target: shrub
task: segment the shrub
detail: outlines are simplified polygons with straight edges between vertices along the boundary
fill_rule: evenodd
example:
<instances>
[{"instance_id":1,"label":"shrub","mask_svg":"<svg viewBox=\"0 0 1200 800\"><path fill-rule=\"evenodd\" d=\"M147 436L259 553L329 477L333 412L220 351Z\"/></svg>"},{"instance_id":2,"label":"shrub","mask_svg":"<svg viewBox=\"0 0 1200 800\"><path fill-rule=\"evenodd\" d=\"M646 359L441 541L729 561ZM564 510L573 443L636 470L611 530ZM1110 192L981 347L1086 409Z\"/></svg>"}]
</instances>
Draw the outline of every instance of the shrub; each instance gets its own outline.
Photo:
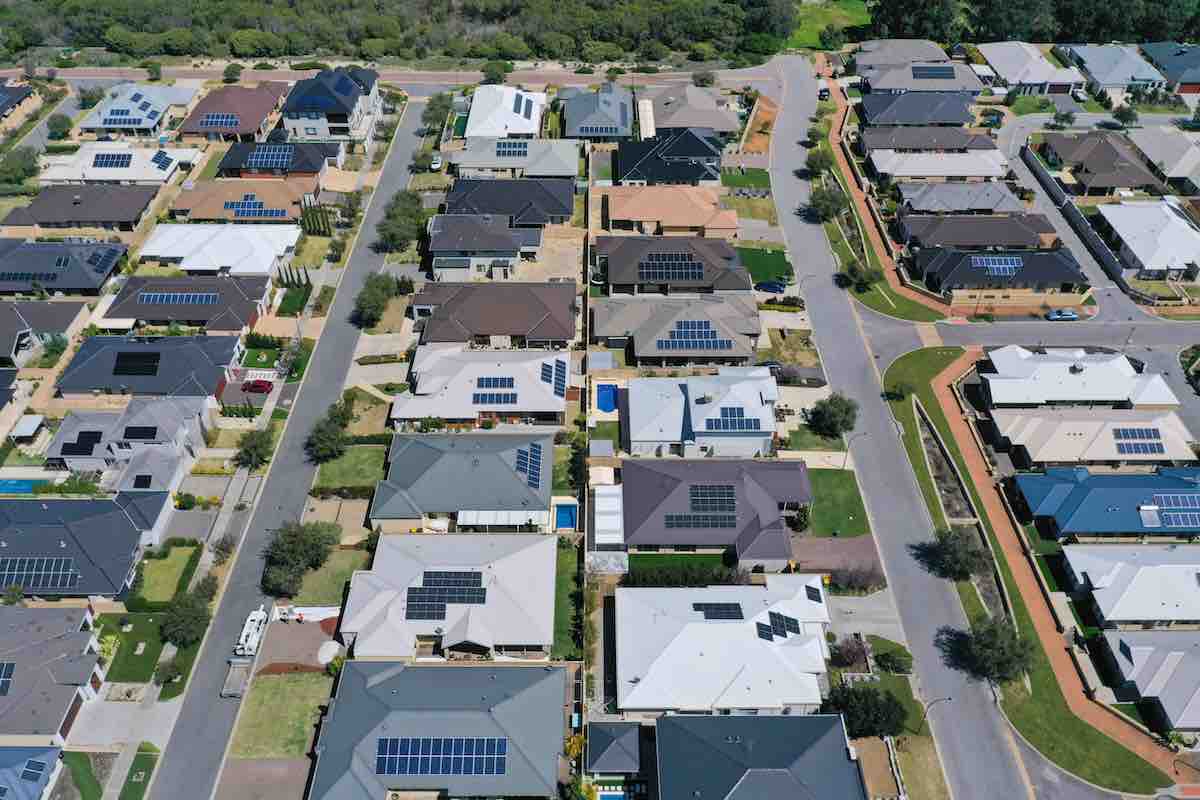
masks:
<instances>
[{"instance_id":1,"label":"shrub","mask_svg":"<svg viewBox=\"0 0 1200 800\"><path fill-rule=\"evenodd\" d=\"M263 590L273 595L294 596L298 591L303 575L306 571L320 568L340 539L341 528L337 524L322 522L306 523L290 522L282 525L275 531L263 554L266 565L262 581Z\"/></svg>"},{"instance_id":2,"label":"shrub","mask_svg":"<svg viewBox=\"0 0 1200 800\"><path fill-rule=\"evenodd\" d=\"M238 449L233 459L238 466L253 470L265 465L271 458L274 446L273 437L269 429L256 429L243 434L239 441Z\"/></svg>"},{"instance_id":3,"label":"shrub","mask_svg":"<svg viewBox=\"0 0 1200 800\"><path fill-rule=\"evenodd\" d=\"M861 663L866 664L866 648L862 640L848 635L837 641L831 649L831 661L835 667L846 668Z\"/></svg>"},{"instance_id":4,"label":"shrub","mask_svg":"<svg viewBox=\"0 0 1200 800\"><path fill-rule=\"evenodd\" d=\"M195 595L185 594L173 600L167 608L160 626L160 633L164 640L180 648L187 647L201 640L211 618L206 601Z\"/></svg>"},{"instance_id":5,"label":"shrub","mask_svg":"<svg viewBox=\"0 0 1200 800\"><path fill-rule=\"evenodd\" d=\"M850 738L895 736L903 732L906 713L904 706L891 692L883 691L865 684L847 685L843 684L833 688L822 706L823 713L839 713L843 715Z\"/></svg>"},{"instance_id":6,"label":"shrub","mask_svg":"<svg viewBox=\"0 0 1200 800\"><path fill-rule=\"evenodd\" d=\"M214 557L214 563L218 565L224 564L230 557L236 548L237 544L236 537L230 532L225 532L212 546Z\"/></svg>"},{"instance_id":7,"label":"shrub","mask_svg":"<svg viewBox=\"0 0 1200 800\"><path fill-rule=\"evenodd\" d=\"M71 118L64 114L60 113L54 113L46 121L48 137L52 140L61 140L67 138L71 130L72 126Z\"/></svg>"},{"instance_id":8,"label":"shrub","mask_svg":"<svg viewBox=\"0 0 1200 800\"><path fill-rule=\"evenodd\" d=\"M235 63L230 63L224 68L223 75L223 81L226 83L235 83L240 79L243 68L242 64Z\"/></svg>"},{"instance_id":9,"label":"shrub","mask_svg":"<svg viewBox=\"0 0 1200 800\"><path fill-rule=\"evenodd\" d=\"M155 668L154 679L155 684L161 686L175 681L183 676L183 670L181 666L178 662L178 658L174 658L167 662L161 663Z\"/></svg>"},{"instance_id":10,"label":"shrub","mask_svg":"<svg viewBox=\"0 0 1200 800\"><path fill-rule=\"evenodd\" d=\"M911 674L913 662L912 655L905 651L895 650L887 650L875 655L876 666L881 670L888 673L904 675Z\"/></svg>"},{"instance_id":11,"label":"shrub","mask_svg":"<svg viewBox=\"0 0 1200 800\"><path fill-rule=\"evenodd\" d=\"M190 510L195 508L197 503L196 497L190 493L183 492L176 495L176 507L181 510Z\"/></svg>"},{"instance_id":12,"label":"shrub","mask_svg":"<svg viewBox=\"0 0 1200 800\"><path fill-rule=\"evenodd\" d=\"M692 78L694 85L698 87L712 87L716 82L716 74L711 70L702 70L693 73Z\"/></svg>"},{"instance_id":13,"label":"shrub","mask_svg":"<svg viewBox=\"0 0 1200 800\"><path fill-rule=\"evenodd\" d=\"M210 601L215 598L219 585L217 577L210 572L198 581L194 590L195 595L206 601Z\"/></svg>"}]
</instances>

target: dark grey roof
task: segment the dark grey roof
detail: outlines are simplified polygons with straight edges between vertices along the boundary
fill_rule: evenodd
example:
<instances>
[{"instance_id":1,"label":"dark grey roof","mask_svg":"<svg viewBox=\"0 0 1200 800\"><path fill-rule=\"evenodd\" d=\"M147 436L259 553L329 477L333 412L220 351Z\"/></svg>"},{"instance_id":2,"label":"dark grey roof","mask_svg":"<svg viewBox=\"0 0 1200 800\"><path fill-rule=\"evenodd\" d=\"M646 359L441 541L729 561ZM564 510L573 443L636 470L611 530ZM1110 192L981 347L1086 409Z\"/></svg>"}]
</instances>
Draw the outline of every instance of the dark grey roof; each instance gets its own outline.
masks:
<instances>
[{"instance_id":1,"label":"dark grey roof","mask_svg":"<svg viewBox=\"0 0 1200 800\"><path fill-rule=\"evenodd\" d=\"M736 249L723 239L695 237L631 236L598 236L593 249L601 262L607 261L608 279L609 284L623 285L652 283L661 284L661 280L642 280L638 268L650 254L665 254L683 255L701 264L703 271L700 280L685 279L668 281L672 288L710 288L716 291L751 290L752 284L748 270L742 265Z\"/></svg>"},{"instance_id":2,"label":"dark grey roof","mask_svg":"<svg viewBox=\"0 0 1200 800\"><path fill-rule=\"evenodd\" d=\"M360 800L364 798L384 798L387 790L440 790L452 797L555 797L564 734L565 672L561 667L488 666L408 666L397 662L347 661L339 676L336 694L321 725L308 799L313 800ZM497 737L506 739L506 758L504 774L464 775L381 775L377 774L378 739L397 737Z\"/></svg>"},{"instance_id":3,"label":"dark grey roof","mask_svg":"<svg viewBox=\"0 0 1200 800\"><path fill-rule=\"evenodd\" d=\"M813 499L806 466L803 461L767 461L742 459L670 460L637 459L622 461L623 510L626 543L630 545L733 547L740 559L791 559L790 533L779 510L779 503L806 504ZM667 527L663 515L697 513L692 507L690 495L692 485L728 485L734 488L736 526L723 528L693 528Z\"/></svg>"},{"instance_id":4,"label":"dark grey roof","mask_svg":"<svg viewBox=\"0 0 1200 800\"><path fill-rule=\"evenodd\" d=\"M587 739L586 770L593 773L620 774L633 774L640 771L640 757L641 725L636 722L592 722L588 724Z\"/></svg>"},{"instance_id":5,"label":"dark grey roof","mask_svg":"<svg viewBox=\"0 0 1200 800\"><path fill-rule=\"evenodd\" d=\"M762 716L669 715L658 718L657 729L659 800L762 800L768 798L866 800L866 791L857 762L850 758L845 729L840 715Z\"/></svg>"},{"instance_id":6,"label":"dark grey roof","mask_svg":"<svg viewBox=\"0 0 1200 800\"><path fill-rule=\"evenodd\" d=\"M427 226L429 236L428 249L431 255L457 255L463 253L489 253L517 255L521 248L538 247L541 243L541 228L511 228L507 215L471 214L438 214L431 218Z\"/></svg>"},{"instance_id":7,"label":"dark grey roof","mask_svg":"<svg viewBox=\"0 0 1200 800\"><path fill-rule=\"evenodd\" d=\"M373 519L418 519L429 513L456 513L461 510L520 511L538 512L549 510L552 480L553 438L550 434L484 433L394 435L389 452L387 477L377 484L368 516ZM532 443L540 444L543 454L543 467L539 486L530 487L526 474L516 471L517 448L527 448Z\"/></svg>"},{"instance_id":8,"label":"dark grey roof","mask_svg":"<svg viewBox=\"0 0 1200 800\"><path fill-rule=\"evenodd\" d=\"M23 293L32 291L35 282L50 292L79 293L95 293L117 268L128 248L125 244L95 243L36 242L18 238L0 238L0 293Z\"/></svg>"},{"instance_id":9,"label":"dark grey roof","mask_svg":"<svg viewBox=\"0 0 1200 800\"><path fill-rule=\"evenodd\" d=\"M1 558L47 558L70 559L77 579L58 587L27 588L27 594L53 596L115 595L121 592L135 562L142 533L151 529L169 499L167 492L118 493L113 499L54 499L0 500L0 538L5 544Z\"/></svg>"},{"instance_id":10,"label":"dark grey roof","mask_svg":"<svg viewBox=\"0 0 1200 800\"><path fill-rule=\"evenodd\" d=\"M590 136L613 137L626 137L632 134L634 112L632 92L628 88L612 83L604 83L597 90L580 92L564 100L563 107L565 122L565 134L567 138L586 138ZM611 129L600 131L594 128Z\"/></svg>"},{"instance_id":11,"label":"dark grey roof","mask_svg":"<svg viewBox=\"0 0 1200 800\"><path fill-rule=\"evenodd\" d=\"M135 275L127 280L105 315L108 319L133 319L141 321L203 323L207 331L240 331L256 320L259 304L265 297L271 279L267 276L225 276L147 277ZM216 295L216 302L182 302L187 295Z\"/></svg>"},{"instance_id":12,"label":"dark grey roof","mask_svg":"<svg viewBox=\"0 0 1200 800\"><path fill-rule=\"evenodd\" d=\"M1111 132L1068 133L1051 132L1044 134L1044 147L1049 149L1065 164L1073 167L1073 177L1087 189L1098 188L1136 188L1145 187L1162 188L1162 184L1138 156L1130 142L1124 137Z\"/></svg>"},{"instance_id":13,"label":"dark grey roof","mask_svg":"<svg viewBox=\"0 0 1200 800\"><path fill-rule=\"evenodd\" d=\"M51 778L55 773L54 769L60 756L61 749L57 747L1 747L0 752L0 784L9 788L4 800L42 800ZM46 763L46 768L36 773L38 777L30 778L31 772L25 768L30 760Z\"/></svg>"},{"instance_id":14,"label":"dark grey roof","mask_svg":"<svg viewBox=\"0 0 1200 800\"><path fill-rule=\"evenodd\" d=\"M686 128L639 141L629 140L621 141L613 158L613 177L617 181L676 184L685 183L695 184L701 181L716 181L720 179L720 161L723 148L721 141L712 129Z\"/></svg>"},{"instance_id":15,"label":"dark grey roof","mask_svg":"<svg viewBox=\"0 0 1200 800\"><path fill-rule=\"evenodd\" d=\"M592 325L589 331L594 338L632 338L634 354L639 358L656 358L668 355L677 358L707 359L712 357L749 359L755 356L754 344L762 331L756 300L751 292L722 292L649 297L641 295L618 295L591 300ZM666 353L657 345L660 340L672 339L681 321L706 321L718 333L712 342L697 341L691 351ZM718 339L732 343L723 349L718 349Z\"/></svg>"},{"instance_id":16,"label":"dark grey roof","mask_svg":"<svg viewBox=\"0 0 1200 800\"><path fill-rule=\"evenodd\" d=\"M422 343L447 342L469 342L476 336L518 336L533 340L568 341L575 337L576 288L574 283L549 283L483 282L471 283L427 282L411 302L415 306L435 306L432 316L423 319Z\"/></svg>"},{"instance_id":17,"label":"dark grey roof","mask_svg":"<svg viewBox=\"0 0 1200 800\"><path fill-rule=\"evenodd\" d=\"M1173 83L1200 83L1200 46L1172 41L1161 41L1141 45L1141 49L1153 64Z\"/></svg>"},{"instance_id":18,"label":"dark grey roof","mask_svg":"<svg viewBox=\"0 0 1200 800\"><path fill-rule=\"evenodd\" d=\"M13 383L15 382L18 371L17 369L0 369L0 409L3 409L12 399L14 395Z\"/></svg>"},{"instance_id":19,"label":"dark grey roof","mask_svg":"<svg viewBox=\"0 0 1200 800\"><path fill-rule=\"evenodd\" d=\"M98 659L98 654L85 652L91 639L91 632L82 630L86 617L83 608L27 608L6 606L0 610L0 661L13 664L11 688L0 698L0 736L51 736L57 733L80 686L86 684Z\"/></svg>"},{"instance_id":20,"label":"dark grey roof","mask_svg":"<svg viewBox=\"0 0 1200 800\"><path fill-rule=\"evenodd\" d=\"M139 220L155 198L159 187L98 184L62 185L44 186L29 206L14 208L4 220L3 224L13 226L82 224L86 225L133 224Z\"/></svg>"},{"instance_id":21,"label":"dark grey roof","mask_svg":"<svg viewBox=\"0 0 1200 800\"><path fill-rule=\"evenodd\" d=\"M574 181L567 179L521 179L505 180L483 179L458 179L446 196L445 211L449 214L488 214L509 216L513 225L544 225L560 219L571 218L574 206Z\"/></svg>"},{"instance_id":22,"label":"dark grey roof","mask_svg":"<svg viewBox=\"0 0 1200 800\"><path fill-rule=\"evenodd\" d=\"M1004 183L992 181L968 183L922 182L902 182L898 184L902 202L913 211L924 213L983 212L990 213L1018 213L1026 208Z\"/></svg>"},{"instance_id":23,"label":"dark grey roof","mask_svg":"<svg viewBox=\"0 0 1200 800\"><path fill-rule=\"evenodd\" d=\"M974 117L970 110L971 96L960 92L908 92L901 94L868 94L863 97L858 110L865 125L965 125L973 121Z\"/></svg>"},{"instance_id":24,"label":"dark grey roof","mask_svg":"<svg viewBox=\"0 0 1200 800\"><path fill-rule=\"evenodd\" d=\"M58 380L57 387L61 393L82 393L96 391L134 394L186 396L216 396L239 343L235 336L149 337L93 336L85 340Z\"/></svg>"},{"instance_id":25,"label":"dark grey roof","mask_svg":"<svg viewBox=\"0 0 1200 800\"><path fill-rule=\"evenodd\" d=\"M285 145L290 156L284 165L270 170L278 174L312 174L319 173L329 159L336 159L341 151L341 144L337 142L322 143L318 142L296 142ZM218 175L225 177L239 177L244 169L262 173L263 168L255 168L247 163L256 152L265 147L279 148L279 145L254 142L238 142L231 145L219 164Z\"/></svg>"},{"instance_id":26,"label":"dark grey roof","mask_svg":"<svg viewBox=\"0 0 1200 800\"><path fill-rule=\"evenodd\" d=\"M0 356L14 356L19 334L26 331L38 334L63 334L78 315L85 304L78 302L19 301L15 302L0 302Z\"/></svg>"},{"instance_id":27,"label":"dark grey roof","mask_svg":"<svg viewBox=\"0 0 1200 800\"><path fill-rule=\"evenodd\" d=\"M920 39L876 39L862 42L859 48L854 54L855 65L860 68L905 64L919 61L930 63L945 62L950 60L942 48L933 41Z\"/></svg>"},{"instance_id":28,"label":"dark grey roof","mask_svg":"<svg viewBox=\"0 0 1200 800\"><path fill-rule=\"evenodd\" d=\"M1012 286L1057 286L1062 284L1085 285L1087 281L1078 263L1067 248L1052 250L1006 250L984 253L965 251L948 248L923 248L914 256L916 274L924 276L927 286L934 291L962 288L982 288ZM1017 268L1014 274L989 271L989 264L999 264L998 259L1011 259Z\"/></svg>"},{"instance_id":29,"label":"dark grey roof","mask_svg":"<svg viewBox=\"0 0 1200 800\"><path fill-rule=\"evenodd\" d=\"M369 94L379 76L375 71L358 68L339 67L331 70L323 70L311 78L299 80L294 85L285 102L283 109L284 113L309 112L352 114L362 94Z\"/></svg>"},{"instance_id":30,"label":"dark grey roof","mask_svg":"<svg viewBox=\"0 0 1200 800\"><path fill-rule=\"evenodd\" d=\"M15 86L0 86L0 115L6 114L12 109L17 106L33 94L32 88L27 85L17 85Z\"/></svg>"},{"instance_id":31,"label":"dark grey roof","mask_svg":"<svg viewBox=\"0 0 1200 800\"><path fill-rule=\"evenodd\" d=\"M998 148L993 139L986 134L966 129L942 126L879 126L863 129L861 133L863 145L866 150L885 149L904 151L942 151L993 150Z\"/></svg>"},{"instance_id":32,"label":"dark grey roof","mask_svg":"<svg viewBox=\"0 0 1200 800\"><path fill-rule=\"evenodd\" d=\"M1022 213L1009 215L904 215L899 218L902 237L910 246L931 247L1033 249L1041 248L1046 237L1056 238L1055 230L1048 218L1041 214Z\"/></svg>"}]
</instances>

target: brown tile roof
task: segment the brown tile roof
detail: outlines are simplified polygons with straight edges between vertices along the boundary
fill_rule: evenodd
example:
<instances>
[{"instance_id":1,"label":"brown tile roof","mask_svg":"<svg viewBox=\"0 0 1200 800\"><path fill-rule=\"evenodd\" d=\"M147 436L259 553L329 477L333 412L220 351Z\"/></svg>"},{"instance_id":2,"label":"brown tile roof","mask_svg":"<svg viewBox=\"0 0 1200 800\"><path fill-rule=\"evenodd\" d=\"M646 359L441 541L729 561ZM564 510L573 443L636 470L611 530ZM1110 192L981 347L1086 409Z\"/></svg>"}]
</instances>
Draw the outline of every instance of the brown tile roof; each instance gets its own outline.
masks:
<instances>
[{"instance_id":1,"label":"brown tile roof","mask_svg":"<svg viewBox=\"0 0 1200 800\"><path fill-rule=\"evenodd\" d=\"M318 185L315 175L297 178L279 179L224 179L196 182L195 188L182 191L172 207L176 211L183 212L190 220L223 220L243 222L294 222L299 219L301 212L301 202L305 194L314 193ZM242 201L246 195L254 195L254 199L263 203L264 208L273 209L284 208L287 212L284 217L257 219L235 214L234 210L225 208L226 201Z\"/></svg>"},{"instance_id":2,"label":"brown tile roof","mask_svg":"<svg viewBox=\"0 0 1200 800\"><path fill-rule=\"evenodd\" d=\"M1073 167L1075 179L1087 188L1135 188L1147 186L1159 188L1161 184L1153 173L1145 166L1127 139L1114 133L1089 133L1084 134L1066 133L1046 133L1044 139L1045 145L1054 151L1064 164Z\"/></svg>"},{"instance_id":3,"label":"brown tile roof","mask_svg":"<svg viewBox=\"0 0 1200 800\"><path fill-rule=\"evenodd\" d=\"M631 186L614 187L601 190L608 198L609 219L648 222L656 221L667 227L702 226L713 229L737 229L738 220L736 210L720 208L718 191L705 187L658 185L645 187Z\"/></svg>"},{"instance_id":4,"label":"brown tile roof","mask_svg":"<svg viewBox=\"0 0 1200 800\"><path fill-rule=\"evenodd\" d=\"M287 83L265 81L253 87L240 85L220 87L212 91L199 101L180 127L183 134L203 134L217 131L228 134L251 134L257 131L265 118L271 113L288 91ZM200 128L200 122L204 115L213 113L235 114L240 122L236 128Z\"/></svg>"},{"instance_id":5,"label":"brown tile roof","mask_svg":"<svg viewBox=\"0 0 1200 800\"><path fill-rule=\"evenodd\" d=\"M428 283L413 300L413 305L433 305L437 307L432 316L425 320L421 343L446 342L465 342L476 336L521 336L535 340L572 340L576 331L575 320L576 288L574 283L436 283Z\"/></svg>"}]
</instances>

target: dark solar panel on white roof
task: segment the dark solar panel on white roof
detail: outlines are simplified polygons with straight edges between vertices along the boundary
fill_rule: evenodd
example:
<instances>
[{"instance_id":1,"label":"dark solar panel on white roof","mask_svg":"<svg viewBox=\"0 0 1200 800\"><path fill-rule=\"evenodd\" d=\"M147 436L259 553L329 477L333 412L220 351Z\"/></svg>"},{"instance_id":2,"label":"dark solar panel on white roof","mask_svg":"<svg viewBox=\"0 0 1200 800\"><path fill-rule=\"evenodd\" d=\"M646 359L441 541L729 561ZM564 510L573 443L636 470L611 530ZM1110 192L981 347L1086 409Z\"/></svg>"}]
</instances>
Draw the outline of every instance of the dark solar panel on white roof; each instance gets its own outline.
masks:
<instances>
[{"instance_id":1,"label":"dark solar panel on white roof","mask_svg":"<svg viewBox=\"0 0 1200 800\"><path fill-rule=\"evenodd\" d=\"M132 154L121 152L117 153L111 152L102 152L94 154L92 166L96 168L128 168L132 160Z\"/></svg>"}]
</instances>

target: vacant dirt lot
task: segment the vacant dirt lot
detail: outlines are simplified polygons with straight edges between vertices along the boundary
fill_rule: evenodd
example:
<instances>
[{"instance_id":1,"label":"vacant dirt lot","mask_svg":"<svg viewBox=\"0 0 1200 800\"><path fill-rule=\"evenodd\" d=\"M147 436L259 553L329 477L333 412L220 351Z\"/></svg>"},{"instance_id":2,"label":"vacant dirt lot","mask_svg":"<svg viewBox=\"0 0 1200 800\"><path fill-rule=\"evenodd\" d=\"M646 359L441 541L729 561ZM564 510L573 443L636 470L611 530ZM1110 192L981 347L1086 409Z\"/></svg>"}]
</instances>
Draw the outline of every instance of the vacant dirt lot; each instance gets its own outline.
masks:
<instances>
[{"instance_id":1,"label":"vacant dirt lot","mask_svg":"<svg viewBox=\"0 0 1200 800\"><path fill-rule=\"evenodd\" d=\"M586 234L583 229L563 225L547 226L544 230L542 246L536 261L530 262L522 262L518 271L518 280L530 282L545 281L555 278L570 280L582 284L582 270L583 242Z\"/></svg>"},{"instance_id":2,"label":"vacant dirt lot","mask_svg":"<svg viewBox=\"0 0 1200 800\"><path fill-rule=\"evenodd\" d=\"M230 758L225 764L220 785L216 794L217 800L293 800L303 796L310 765L309 759L248 759Z\"/></svg>"},{"instance_id":3,"label":"vacant dirt lot","mask_svg":"<svg viewBox=\"0 0 1200 800\"><path fill-rule=\"evenodd\" d=\"M747 153L758 153L765 154L769 152L771 130L772 132L778 113L778 107L774 102L765 96L760 96L755 117L750 121L749 126L752 132L747 136L742 152Z\"/></svg>"}]
</instances>

